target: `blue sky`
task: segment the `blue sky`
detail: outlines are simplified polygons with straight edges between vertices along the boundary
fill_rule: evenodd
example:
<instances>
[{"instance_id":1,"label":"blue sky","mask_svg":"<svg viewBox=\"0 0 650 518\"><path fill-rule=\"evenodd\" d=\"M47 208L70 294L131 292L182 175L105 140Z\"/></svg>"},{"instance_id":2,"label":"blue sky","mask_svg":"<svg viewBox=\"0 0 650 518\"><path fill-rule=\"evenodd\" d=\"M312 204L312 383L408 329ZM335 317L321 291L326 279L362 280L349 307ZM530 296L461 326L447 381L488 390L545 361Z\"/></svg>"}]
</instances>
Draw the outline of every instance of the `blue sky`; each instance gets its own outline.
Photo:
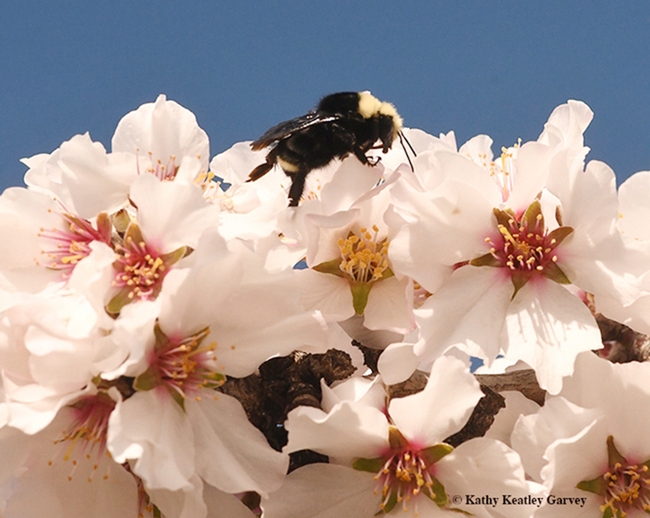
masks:
<instances>
[{"instance_id":1,"label":"blue sky","mask_svg":"<svg viewBox=\"0 0 650 518\"><path fill-rule=\"evenodd\" d=\"M494 148L537 137L553 107L571 98L586 101L596 114L585 138L592 151L588 157L602 160L612 166L620 180L639 170L650 170L650 2L573 1L394 1L220 1L113 0L109 2L5 0L0 17L0 189L21 183L25 169L19 158L52 151L75 134L87 132L108 147L116 124L123 115L163 93L193 111L211 139L211 156L239 141L257 138L270 126L303 113L314 106L322 95L343 90L371 90L377 97L394 102L409 127L419 127L432 134L454 130L460 143L481 132L494 138Z\"/></svg>"}]
</instances>

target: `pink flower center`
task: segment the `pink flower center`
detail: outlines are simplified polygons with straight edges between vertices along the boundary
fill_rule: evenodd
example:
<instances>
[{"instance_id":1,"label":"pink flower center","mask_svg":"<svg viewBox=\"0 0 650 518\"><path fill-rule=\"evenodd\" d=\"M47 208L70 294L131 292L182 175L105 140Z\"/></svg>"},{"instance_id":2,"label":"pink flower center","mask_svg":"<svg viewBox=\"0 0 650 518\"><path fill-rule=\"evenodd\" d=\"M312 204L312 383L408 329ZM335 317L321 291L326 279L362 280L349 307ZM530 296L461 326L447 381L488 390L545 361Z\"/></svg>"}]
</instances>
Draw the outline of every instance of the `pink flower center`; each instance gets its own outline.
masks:
<instances>
[{"instance_id":1,"label":"pink flower center","mask_svg":"<svg viewBox=\"0 0 650 518\"><path fill-rule=\"evenodd\" d=\"M401 503L404 511L408 510L407 504L412 497L416 497L421 492L435 500L434 486L435 480L431 472L433 468L416 451L408 450L393 454L386 462L379 473L374 477L378 482L376 493L381 492L382 498L380 509L389 512L396 504Z\"/></svg>"},{"instance_id":2,"label":"pink flower center","mask_svg":"<svg viewBox=\"0 0 650 518\"><path fill-rule=\"evenodd\" d=\"M570 281L558 265L557 247L569 236L573 233L573 228L561 225L561 218L558 211L556 218L560 226L551 231L547 230L539 201L534 201L521 216L517 216L511 211L507 210L493 209L499 234L497 238L486 237L485 241L490 245L489 253L474 259L468 263L473 266L489 266L507 269L510 273L516 293L522 287L534 276L542 276L562 284L569 284ZM462 262L459 266L466 264Z\"/></svg>"},{"instance_id":3,"label":"pink flower center","mask_svg":"<svg viewBox=\"0 0 650 518\"><path fill-rule=\"evenodd\" d=\"M216 342L204 343L204 339L209 335L209 328L204 329L193 335L180 339L169 338L162 331L157 324L155 329L156 343L150 359L150 368L136 379L134 386L137 390L148 390L158 386L164 386L181 405L187 393L196 392L201 389L219 387L225 380L225 376L213 370L217 359L215 352L217 346Z\"/></svg>"},{"instance_id":4,"label":"pink flower center","mask_svg":"<svg viewBox=\"0 0 650 518\"><path fill-rule=\"evenodd\" d=\"M47 268L63 271L64 278L69 277L78 262L88 256L91 251L90 244L94 241L100 241L110 245L111 239L111 226L107 216L103 213L97 217L97 229L88 221L72 214L63 212L61 215L65 222L65 229L41 229L38 235L46 238L54 244L54 248L41 252L48 257Z\"/></svg>"},{"instance_id":5,"label":"pink flower center","mask_svg":"<svg viewBox=\"0 0 650 518\"><path fill-rule=\"evenodd\" d=\"M627 515L630 510L637 509L650 513L650 468L646 465L626 464L616 463L603 477L607 484L605 504L600 509L604 512L610 508L613 517L622 517Z\"/></svg>"},{"instance_id":6,"label":"pink flower center","mask_svg":"<svg viewBox=\"0 0 650 518\"><path fill-rule=\"evenodd\" d=\"M90 482L99 466L98 462L101 457L108 454L106 447L108 425L109 417L116 404L114 400L104 392L100 392L95 395L86 397L70 406L73 411L73 418L66 429L62 431L60 438L54 443L67 446L63 451L63 462L71 461L72 467L67 480L72 480L76 470L82 461L89 462L95 459L89 479ZM49 466L55 463L53 459L48 462Z\"/></svg>"},{"instance_id":7,"label":"pink flower center","mask_svg":"<svg viewBox=\"0 0 650 518\"><path fill-rule=\"evenodd\" d=\"M123 245L116 245L117 258L113 266L117 271L114 281L115 286L129 289L128 298L144 300L154 298L160 290L162 281L167 272L166 266L163 258L143 241L136 242L133 238L127 235Z\"/></svg>"}]
</instances>

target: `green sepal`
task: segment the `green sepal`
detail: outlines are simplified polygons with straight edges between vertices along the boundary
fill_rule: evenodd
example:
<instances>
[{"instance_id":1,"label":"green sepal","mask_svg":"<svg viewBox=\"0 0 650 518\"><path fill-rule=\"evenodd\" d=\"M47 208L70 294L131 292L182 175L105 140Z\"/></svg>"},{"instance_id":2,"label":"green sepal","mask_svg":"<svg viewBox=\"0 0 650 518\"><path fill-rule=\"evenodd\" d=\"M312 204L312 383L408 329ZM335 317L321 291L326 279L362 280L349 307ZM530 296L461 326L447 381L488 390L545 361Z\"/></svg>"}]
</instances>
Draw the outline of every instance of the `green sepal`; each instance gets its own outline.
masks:
<instances>
[{"instance_id":1,"label":"green sepal","mask_svg":"<svg viewBox=\"0 0 650 518\"><path fill-rule=\"evenodd\" d=\"M392 450L399 450L407 448L409 446L409 442L395 426L389 425L389 444Z\"/></svg>"},{"instance_id":2,"label":"green sepal","mask_svg":"<svg viewBox=\"0 0 650 518\"><path fill-rule=\"evenodd\" d=\"M371 459L365 458L359 458L354 461L352 465L353 469L360 471L378 474L386 463L386 459L380 457Z\"/></svg>"},{"instance_id":3,"label":"green sepal","mask_svg":"<svg viewBox=\"0 0 650 518\"><path fill-rule=\"evenodd\" d=\"M517 221L514 215L509 209L503 210L498 209L494 207L493 212L498 224L506 227L510 226L512 220Z\"/></svg>"},{"instance_id":4,"label":"green sepal","mask_svg":"<svg viewBox=\"0 0 650 518\"><path fill-rule=\"evenodd\" d=\"M160 384L160 380L153 369L149 369L136 377L133 383L133 388L138 391L147 391L155 388Z\"/></svg>"},{"instance_id":5,"label":"green sepal","mask_svg":"<svg viewBox=\"0 0 650 518\"><path fill-rule=\"evenodd\" d=\"M448 507L444 509L446 510L462 514L468 516L474 516L473 513L467 511L462 509Z\"/></svg>"},{"instance_id":6,"label":"green sepal","mask_svg":"<svg viewBox=\"0 0 650 518\"><path fill-rule=\"evenodd\" d=\"M537 200L531 203L524 213L522 217L522 221L527 231L537 228L538 222L538 216L540 217L539 221L542 231L544 231L544 220L543 215L541 209L541 204Z\"/></svg>"},{"instance_id":7,"label":"green sepal","mask_svg":"<svg viewBox=\"0 0 650 518\"><path fill-rule=\"evenodd\" d=\"M124 241L131 240L137 244L144 242L144 239L138 224L135 222L131 222L128 226L125 233L124 237Z\"/></svg>"},{"instance_id":8,"label":"green sepal","mask_svg":"<svg viewBox=\"0 0 650 518\"><path fill-rule=\"evenodd\" d=\"M105 311L112 317L117 317L121 311L122 308L132 302L133 298L128 296L131 294L132 289L128 286L123 288L114 296L110 300L105 307Z\"/></svg>"},{"instance_id":9,"label":"green sepal","mask_svg":"<svg viewBox=\"0 0 650 518\"><path fill-rule=\"evenodd\" d=\"M341 270L340 266L341 262L341 258L323 262L311 268L317 272L335 275L341 277L345 277L348 275Z\"/></svg>"},{"instance_id":10,"label":"green sepal","mask_svg":"<svg viewBox=\"0 0 650 518\"><path fill-rule=\"evenodd\" d=\"M180 393L178 391L174 390L170 387L168 387L168 392L174 401L180 406L183 411L185 411L185 405L184 407L185 400L184 396Z\"/></svg>"},{"instance_id":11,"label":"green sepal","mask_svg":"<svg viewBox=\"0 0 650 518\"><path fill-rule=\"evenodd\" d=\"M502 266L502 262L491 254L492 253L488 253L484 255L476 258L470 261L469 264L473 266L483 266L498 267Z\"/></svg>"},{"instance_id":12,"label":"green sepal","mask_svg":"<svg viewBox=\"0 0 650 518\"><path fill-rule=\"evenodd\" d=\"M166 268L176 263L188 254L189 250L187 246L182 246L177 249L171 252L161 255L160 258L162 260Z\"/></svg>"},{"instance_id":13,"label":"green sepal","mask_svg":"<svg viewBox=\"0 0 650 518\"><path fill-rule=\"evenodd\" d=\"M557 228L550 232L547 236L547 241L554 247L558 246L561 243L569 236L574 232L574 228L567 226L562 226ZM551 243L554 239L555 243Z\"/></svg>"},{"instance_id":14,"label":"green sepal","mask_svg":"<svg viewBox=\"0 0 650 518\"><path fill-rule=\"evenodd\" d=\"M625 458L617 449L614 443L613 436L609 435L607 439L608 465L611 471L616 469L616 464L620 464L624 465L627 464L627 460Z\"/></svg>"},{"instance_id":15,"label":"green sepal","mask_svg":"<svg viewBox=\"0 0 650 518\"><path fill-rule=\"evenodd\" d=\"M454 450L453 446L445 443L440 443L422 450L419 454L425 461L429 466L434 464Z\"/></svg>"},{"instance_id":16,"label":"green sepal","mask_svg":"<svg viewBox=\"0 0 650 518\"><path fill-rule=\"evenodd\" d=\"M395 276L395 275L391 268L389 267L387 267L382 273L381 277L378 279L376 280L380 280L389 278Z\"/></svg>"},{"instance_id":17,"label":"green sepal","mask_svg":"<svg viewBox=\"0 0 650 518\"><path fill-rule=\"evenodd\" d=\"M431 493L427 496L432 500L441 508L447 505L448 501L447 496L445 489L443 485L436 477L432 476L433 484L431 488Z\"/></svg>"},{"instance_id":18,"label":"green sepal","mask_svg":"<svg viewBox=\"0 0 650 518\"><path fill-rule=\"evenodd\" d=\"M203 382L203 388L214 389L220 387L226 382L226 377L223 373L213 372L211 374L203 376L204 381Z\"/></svg>"},{"instance_id":19,"label":"green sepal","mask_svg":"<svg viewBox=\"0 0 650 518\"><path fill-rule=\"evenodd\" d=\"M350 281L350 287L353 299L353 306L356 314L361 315L363 314L368 301L369 294L372 287L372 283L366 282Z\"/></svg>"},{"instance_id":20,"label":"green sepal","mask_svg":"<svg viewBox=\"0 0 650 518\"><path fill-rule=\"evenodd\" d=\"M107 213L102 212L97 215L96 224L97 229L98 233L102 236L106 243L110 244L112 231L112 224L110 219Z\"/></svg>"},{"instance_id":21,"label":"green sepal","mask_svg":"<svg viewBox=\"0 0 650 518\"><path fill-rule=\"evenodd\" d=\"M390 513L396 506L398 502L397 495L397 491L392 491L387 502L383 509L381 512L376 514L381 514L382 512L386 514Z\"/></svg>"},{"instance_id":22,"label":"green sepal","mask_svg":"<svg viewBox=\"0 0 650 518\"><path fill-rule=\"evenodd\" d=\"M566 275L562 270L555 262L550 261L544 265L543 269L540 273L545 277L559 284L571 284L571 282Z\"/></svg>"},{"instance_id":23,"label":"green sepal","mask_svg":"<svg viewBox=\"0 0 650 518\"><path fill-rule=\"evenodd\" d=\"M511 280L514 288L511 300L513 300L520 289L524 287L531 277L531 272L525 272L518 270L513 270L511 273Z\"/></svg>"},{"instance_id":24,"label":"green sepal","mask_svg":"<svg viewBox=\"0 0 650 518\"><path fill-rule=\"evenodd\" d=\"M169 339L162 330L157 319L154 325L154 351L157 353L167 347L169 343Z\"/></svg>"},{"instance_id":25,"label":"green sepal","mask_svg":"<svg viewBox=\"0 0 650 518\"><path fill-rule=\"evenodd\" d=\"M607 483L602 475L590 480L586 480L579 482L576 486L578 489L592 493L602 496L605 496L607 491Z\"/></svg>"},{"instance_id":26,"label":"green sepal","mask_svg":"<svg viewBox=\"0 0 650 518\"><path fill-rule=\"evenodd\" d=\"M603 518L622 518L619 513L614 511L611 507L607 507L604 511L602 517Z\"/></svg>"}]
</instances>

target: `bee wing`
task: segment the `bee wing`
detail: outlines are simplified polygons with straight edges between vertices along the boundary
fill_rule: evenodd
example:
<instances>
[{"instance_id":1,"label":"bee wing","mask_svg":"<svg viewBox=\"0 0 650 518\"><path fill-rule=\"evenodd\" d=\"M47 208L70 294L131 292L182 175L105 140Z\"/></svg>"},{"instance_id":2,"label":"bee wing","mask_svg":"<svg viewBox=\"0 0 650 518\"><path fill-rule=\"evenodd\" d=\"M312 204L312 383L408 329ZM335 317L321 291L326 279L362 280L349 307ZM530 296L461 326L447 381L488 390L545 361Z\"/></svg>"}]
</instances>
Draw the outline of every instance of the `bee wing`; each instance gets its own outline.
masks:
<instances>
[{"instance_id":1,"label":"bee wing","mask_svg":"<svg viewBox=\"0 0 650 518\"><path fill-rule=\"evenodd\" d=\"M311 126L334 121L339 120L342 116L338 114L328 114L316 111L312 111L304 115L281 123L271 128L267 131L259 138L251 143L252 150L260 150L276 142L288 137L296 132Z\"/></svg>"}]
</instances>

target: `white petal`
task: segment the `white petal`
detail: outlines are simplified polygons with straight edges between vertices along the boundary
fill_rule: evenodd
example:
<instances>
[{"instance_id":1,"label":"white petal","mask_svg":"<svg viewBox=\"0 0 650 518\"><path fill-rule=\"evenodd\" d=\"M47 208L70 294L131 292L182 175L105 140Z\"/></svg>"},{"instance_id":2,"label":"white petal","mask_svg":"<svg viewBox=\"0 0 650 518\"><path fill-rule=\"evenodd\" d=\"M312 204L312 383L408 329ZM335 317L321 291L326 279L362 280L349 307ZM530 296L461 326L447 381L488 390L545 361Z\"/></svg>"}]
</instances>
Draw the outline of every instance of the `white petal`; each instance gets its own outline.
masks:
<instances>
[{"instance_id":1,"label":"white petal","mask_svg":"<svg viewBox=\"0 0 650 518\"><path fill-rule=\"evenodd\" d=\"M522 393L515 391L505 391L498 393L505 398L505 407L498 412L493 423L485 435L486 438L490 438L498 440L509 446L510 446L510 439L515 423L519 417L536 413L540 407L537 403L525 397Z\"/></svg>"},{"instance_id":2,"label":"white petal","mask_svg":"<svg viewBox=\"0 0 650 518\"><path fill-rule=\"evenodd\" d=\"M119 463L130 461L134 472L145 481L146 486L155 489L167 489L173 491L191 487L190 479L194 473L194 447L190 422L180 407L162 387L151 391L138 392L117 406L109 418L108 439L108 448L115 461Z\"/></svg>"},{"instance_id":3,"label":"white petal","mask_svg":"<svg viewBox=\"0 0 650 518\"><path fill-rule=\"evenodd\" d=\"M409 396L390 400L388 412L394 423L407 439L414 442L421 447L427 447L442 442L445 438L461 429L467 421L478 401L483 395L478 383L464 362L455 358L444 356L434 362L425 390Z\"/></svg>"},{"instance_id":4,"label":"white petal","mask_svg":"<svg viewBox=\"0 0 650 518\"><path fill-rule=\"evenodd\" d=\"M300 282L301 300L306 310L319 310L328 321L340 321L348 319L355 314L352 295L349 282L345 279L336 275L318 272L310 269L296 271L296 276Z\"/></svg>"},{"instance_id":5,"label":"white petal","mask_svg":"<svg viewBox=\"0 0 650 518\"><path fill-rule=\"evenodd\" d=\"M380 356L378 362L378 370L387 386L403 382L411 376L417 368L419 364L419 359L415 354L413 350L413 344L403 343L395 343L389 345Z\"/></svg>"},{"instance_id":6,"label":"white petal","mask_svg":"<svg viewBox=\"0 0 650 518\"><path fill-rule=\"evenodd\" d=\"M540 386L552 394L558 394L562 385L562 378L572 374L575 357L582 351L602 348L601 336L594 319L585 304L562 286L552 281L540 280L540 282L528 282L516 295L510 306L504 331L506 343L504 350L507 358L523 360L535 370Z\"/></svg>"},{"instance_id":7,"label":"white petal","mask_svg":"<svg viewBox=\"0 0 650 518\"><path fill-rule=\"evenodd\" d=\"M388 330L404 334L413 330L415 326L414 316L412 312L413 288L411 280L407 278L399 279L395 276L374 283L370 291L367 304L364 313L364 326L372 330Z\"/></svg>"},{"instance_id":8,"label":"white petal","mask_svg":"<svg viewBox=\"0 0 650 518\"><path fill-rule=\"evenodd\" d=\"M261 494L277 489L283 481L289 462L288 456L272 449L261 432L250 423L241 405L236 399L224 394L219 394L215 397L208 391L202 391L199 402L188 398L186 405L188 416L192 423L196 448L196 469L205 481L223 491L234 493L245 491L256 491Z\"/></svg>"},{"instance_id":9,"label":"white petal","mask_svg":"<svg viewBox=\"0 0 650 518\"><path fill-rule=\"evenodd\" d=\"M360 472L344 466L318 463L304 466L289 474L286 481L281 488L261 502L265 518L341 518L341 516L359 518L372 518L379 509L380 496L372 494L376 484L371 473Z\"/></svg>"},{"instance_id":10,"label":"white petal","mask_svg":"<svg viewBox=\"0 0 650 518\"><path fill-rule=\"evenodd\" d=\"M112 152L121 151L139 154L143 169L148 165L145 161L148 153L151 152L153 162L160 160L162 165L166 165L172 156L180 161L185 156L197 157L203 162L203 168L207 170L207 163L209 159L209 148L207 135L198 125L194 114L174 101L167 101L164 95L160 95L154 103L147 103L123 117L119 122L112 140Z\"/></svg>"},{"instance_id":11,"label":"white petal","mask_svg":"<svg viewBox=\"0 0 650 518\"><path fill-rule=\"evenodd\" d=\"M454 506L479 517L488 518L495 516L528 518L537 508L533 505L503 505L503 495L510 495L514 497L524 497L531 494L531 489L525 479L524 471L518 454L499 441L486 438L475 438L461 444L451 453L436 463L436 476L444 486L448 496L472 494L476 496L490 495L496 499L495 506L467 505L466 500Z\"/></svg>"},{"instance_id":12,"label":"white petal","mask_svg":"<svg viewBox=\"0 0 650 518\"><path fill-rule=\"evenodd\" d=\"M436 293L428 299L422 307L415 312L425 342L418 344L414 350L424 364L428 364L453 345L461 344L467 353L490 361L498 355L502 346L500 337L513 290L509 277L497 268L466 266L455 271L447 283Z\"/></svg>"},{"instance_id":13,"label":"white petal","mask_svg":"<svg viewBox=\"0 0 650 518\"><path fill-rule=\"evenodd\" d=\"M289 412L285 427L289 434L289 442L283 451L292 452L310 448L323 454L341 458L365 457L370 458L378 457L388 445L388 422L381 410L361 402L343 401L334 406L327 414L319 409L301 406Z\"/></svg>"}]
</instances>

